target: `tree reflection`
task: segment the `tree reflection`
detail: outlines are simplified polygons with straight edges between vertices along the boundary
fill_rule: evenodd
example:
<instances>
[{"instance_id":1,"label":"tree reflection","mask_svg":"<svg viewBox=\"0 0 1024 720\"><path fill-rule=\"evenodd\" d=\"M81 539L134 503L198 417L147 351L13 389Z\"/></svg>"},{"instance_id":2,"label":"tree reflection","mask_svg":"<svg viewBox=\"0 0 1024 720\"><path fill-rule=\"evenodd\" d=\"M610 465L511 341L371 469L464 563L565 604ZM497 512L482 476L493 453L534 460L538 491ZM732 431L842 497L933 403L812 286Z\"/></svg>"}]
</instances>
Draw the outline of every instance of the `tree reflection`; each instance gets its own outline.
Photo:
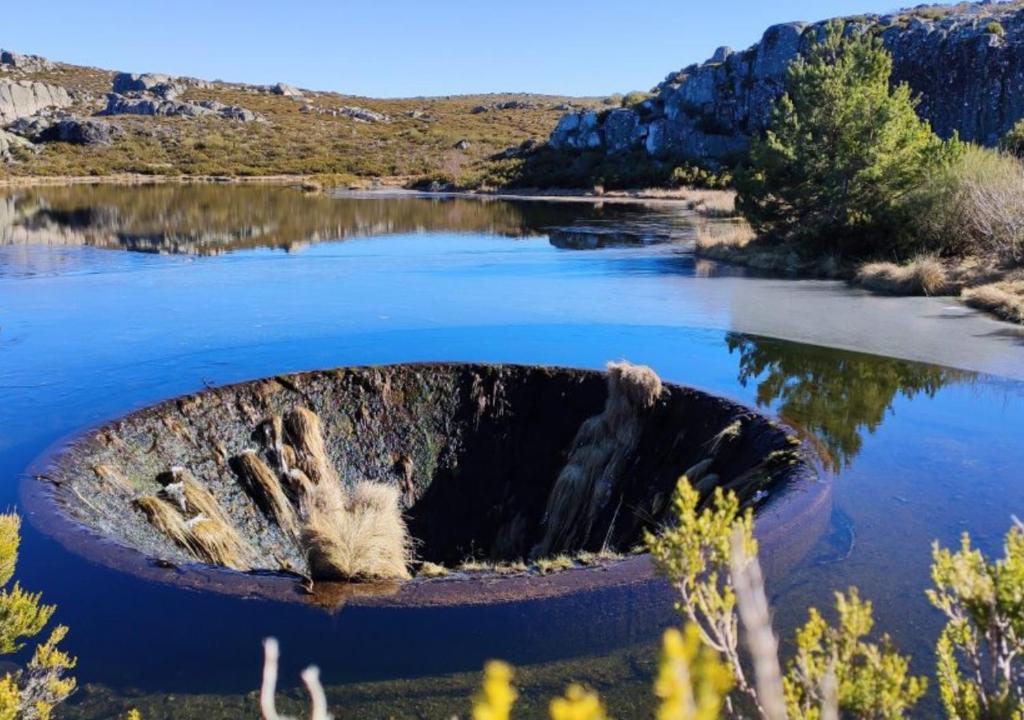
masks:
<instances>
[{"instance_id":1,"label":"tree reflection","mask_svg":"<svg viewBox=\"0 0 1024 720\"><path fill-rule=\"evenodd\" d=\"M240 249L265 248L296 250L308 244L356 237L429 232L494 234L514 237L539 236L563 229L584 228L608 232L608 227L642 239L669 240L692 231L692 217L676 209L643 205L507 201L453 197L387 196L334 197L326 194L307 194L288 187L257 185L169 184L136 187L106 185L21 188L0 196L0 245L80 245L147 252L211 255Z\"/></svg>"},{"instance_id":2,"label":"tree reflection","mask_svg":"<svg viewBox=\"0 0 1024 720\"><path fill-rule=\"evenodd\" d=\"M819 445L823 459L833 470L849 465L861 449L865 432L872 433L881 425L890 411L897 393L909 399L921 393L931 397L946 384L971 380L975 373L890 358L797 344L780 340L730 333L726 339L730 353L739 351L739 381L745 387L750 383L756 383L756 401L759 406L775 406L782 420L807 433Z\"/></svg>"}]
</instances>

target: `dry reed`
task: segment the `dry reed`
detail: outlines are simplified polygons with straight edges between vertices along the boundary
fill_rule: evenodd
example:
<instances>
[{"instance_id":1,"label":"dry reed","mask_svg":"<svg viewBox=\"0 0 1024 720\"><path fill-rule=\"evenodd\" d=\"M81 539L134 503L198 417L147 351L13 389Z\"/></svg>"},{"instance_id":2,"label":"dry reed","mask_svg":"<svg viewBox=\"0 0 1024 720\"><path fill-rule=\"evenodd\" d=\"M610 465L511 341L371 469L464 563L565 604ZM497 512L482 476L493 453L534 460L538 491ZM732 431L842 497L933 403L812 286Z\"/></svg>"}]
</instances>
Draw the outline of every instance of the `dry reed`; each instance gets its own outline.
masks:
<instances>
[{"instance_id":1,"label":"dry reed","mask_svg":"<svg viewBox=\"0 0 1024 720\"><path fill-rule=\"evenodd\" d=\"M317 414L306 408L298 407L287 414L284 418L284 431L295 453L295 463L314 483L337 482L338 478L327 457L320 420Z\"/></svg>"},{"instance_id":2,"label":"dry reed","mask_svg":"<svg viewBox=\"0 0 1024 720\"><path fill-rule=\"evenodd\" d=\"M530 557L537 558L578 550L588 538L594 521L609 499L640 434L642 414L654 405L662 390L661 379L648 367L621 362L608 364L608 395L603 412L585 421L577 432L567 463L556 480L549 496L543 520L545 536L531 550Z\"/></svg>"},{"instance_id":3,"label":"dry reed","mask_svg":"<svg viewBox=\"0 0 1024 720\"><path fill-rule=\"evenodd\" d=\"M294 538L298 538L300 534L295 511L277 477L264 461L251 450L246 450L234 459L235 470L243 484L264 512L272 517L281 529Z\"/></svg>"}]
</instances>

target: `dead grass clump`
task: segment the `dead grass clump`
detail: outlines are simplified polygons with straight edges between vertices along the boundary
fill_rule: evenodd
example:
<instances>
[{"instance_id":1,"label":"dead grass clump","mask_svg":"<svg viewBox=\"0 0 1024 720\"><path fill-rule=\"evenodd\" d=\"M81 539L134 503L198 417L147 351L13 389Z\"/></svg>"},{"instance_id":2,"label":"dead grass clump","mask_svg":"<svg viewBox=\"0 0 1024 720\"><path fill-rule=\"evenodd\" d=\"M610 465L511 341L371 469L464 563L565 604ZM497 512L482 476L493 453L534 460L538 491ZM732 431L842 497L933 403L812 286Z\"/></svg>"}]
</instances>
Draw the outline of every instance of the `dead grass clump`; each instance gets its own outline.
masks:
<instances>
[{"instance_id":1,"label":"dead grass clump","mask_svg":"<svg viewBox=\"0 0 1024 720\"><path fill-rule=\"evenodd\" d=\"M991 283L964 290L962 296L967 305L979 309L991 312L1002 319L1012 322L1024 323L1024 280Z\"/></svg>"},{"instance_id":2,"label":"dead grass clump","mask_svg":"<svg viewBox=\"0 0 1024 720\"><path fill-rule=\"evenodd\" d=\"M937 295L948 294L952 288L946 269L937 258L924 256L917 258L905 265L883 262L866 263L859 268L856 275L856 281L865 288L878 292L902 295Z\"/></svg>"},{"instance_id":3,"label":"dead grass clump","mask_svg":"<svg viewBox=\"0 0 1024 720\"><path fill-rule=\"evenodd\" d=\"M530 557L537 558L578 550L589 536L593 522L609 499L640 434L642 414L654 405L662 390L660 378L648 367L621 362L608 364L608 396L602 413L586 420L577 432L567 463L556 480L549 496L543 520L544 536L531 550Z\"/></svg>"},{"instance_id":4,"label":"dead grass clump","mask_svg":"<svg viewBox=\"0 0 1024 720\"><path fill-rule=\"evenodd\" d=\"M686 192L686 205L688 209L708 217L731 217L737 214L735 205L736 193L730 190L693 189Z\"/></svg>"},{"instance_id":5,"label":"dead grass clump","mask_svg":"<svg viewBox=\"0 0 1024 720\"><path fill-rule=\"evenodd\" d=\"M705 251L711 248L742 248L749 244L757 235L747 222L743 220L727 222L710 222L699 224L696 228L695 250Z\"/></svg>"},{"instance_id":6,"label":"dead grass clump","mask_svg":"<svg viewBox=\"0 0 1024 720\"><path fill-rule=\"evenodd\" d=\"M408 565L410 561L411 543L400 509L400 494L397 488L379 483L360 482L348 493L337 483L317 483L303 500L304 521L302 529L302 544L307 553L312 578L322 580L360 580L405 579L409 577Z\"/></svg>"},{"instance_id":7,"label":"dead grass clump","mask_svg":"<svg viewBox=\"0 0 1024 720\"><path fill-rule=\"evenodd\" d=\"M251 450L247 450L234 458L233 465L243 485L264 512L272 517L281 529L294 538L298 538L300 533L295 512L278 478L262 459Z\"/></svg>"},{"instance_id":8,"label":"dead grass clump","mask_svg":"<svg viewBox=\"0 0 1024 720\"><path fill-rule=\"evenodd\" d=\"M206 562L242 571L250 570L250 564L247 558L248 553L233 527L202 515L187 522L190 538L190 548L197 557Z\"/></svg>"},{"instance_id":9,"label":"dead grass clump","mask_svg":"<svg viewBox=\"0 0 1024 720\"><path fill-rule=\"evenodd\" d=\"M448 576L450 574L450 570L446 566L431 562L424 562L420 564L417 573L417 577L430 578L435 578Z\"/></svg>"},{"instance_id":10,"label":"dead grass clump","mask_svg":"<svg viewBox=\"0 0 1024 720\"><path fill-rule=\"evenodd\" d=\"M295 452L295 463L314 483L329 482L338 482L338 478L327 457L320 420L316 413L299 406L284 417L284 431Z\"/></svg>"},{"instance_id":11,"label":"dead grass clump","mask_svg":"<svg viewBox=\"0 0 1024 720\"><path fill-rule=\"evenodd\" d=\"M543 575L558 571L570 569L576 566L576 564L572 557L562 554L554 557L542 558L536 561L535 566L538 572Z\"/></svg>"},{"instance_id":12,"label":"dead grass clump","mask_svg":"<svg viewBox=\"0 0 1024 720\"><path fill-rule=\"evenodd\" d=\"M191 550L191 534L186 523L185 519L176 507L168 502L156 496L149 495L136 498L134 504L142 511L153 526L183 548Z\"/></svg>"}]
</instances>

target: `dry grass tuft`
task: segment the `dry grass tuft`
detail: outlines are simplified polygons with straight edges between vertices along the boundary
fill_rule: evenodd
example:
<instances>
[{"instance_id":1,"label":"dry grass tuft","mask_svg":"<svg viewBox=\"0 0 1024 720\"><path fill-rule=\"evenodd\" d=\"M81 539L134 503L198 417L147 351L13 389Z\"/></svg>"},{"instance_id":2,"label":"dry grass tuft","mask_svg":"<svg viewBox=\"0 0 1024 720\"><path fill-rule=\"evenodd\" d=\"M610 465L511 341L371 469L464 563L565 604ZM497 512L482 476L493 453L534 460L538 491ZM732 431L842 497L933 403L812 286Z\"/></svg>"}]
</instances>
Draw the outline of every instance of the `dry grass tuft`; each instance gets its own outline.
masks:
<instances>
[{"instance_id":1,"label":"dry grass tuft","mask_svg":"<svg viewBox=\"0 0 1024 720\"><path fill-rule=\"evenodd\" d=\"M307 553L312 578L319 580L357 580L405 579L410 577L408 567L411 557L411 543L401 512L399 490L395 487L378 483L360 482L348 493L337 482L315 484L303 501L302 543Z\"/></svg>"},{"instance_id":2,"label":"dry grass tuft","mask_svg":"<svg viewBox=\"0 0 1024 720\"><path fill-rule=\"evenodd\" d=\"M450 570L446 566L431 562L423 562L419 567L417 573L416 573L418 577L429 578L435 578L448 576L450 574Z\"/></svg>"},{"instance_id":3,"label":"dry grass tuft","mask_svg":"<svg viewBox=\"0 0 1024 720\"><path fill-rule=\"evenodd\" d=\"M542 558L536 561L535 566L538 572L543 575L558 571L570 569L576 566L575 560L567 555L563 554L547 558Z\"/></svg>"},{"instance_id":4,"label":"dry grass tuft","mask_svg":"<svg viewBox=\"0 0 1024 720\"><path fill-rule=\"evenodd\" d=\"M686 205L688 209L708 217L731 217L737 214L735 203L736 193L730 190L693 189L686 191Z\"/></svg>"},{"instance_id":5,"label":"dry grass tuft","mask_svg":"<svg viewBox=\"0 0 1024 720\"><path fill-rule=\"evenodd\" d=\"M756 234L747 221L726 221L702 223L696 227L695 249L699 251L706 251L711 248L740 248L744 247L756 238Z\"/></svg>"},{"instance_id":6,"label":"dry grass tuft","mask_svg":"<svg viewBox=\"0 0 1024 720\"><path fill-rule=\"evenodd\" d=\"M964 290L962 296L967 305L991 312L1002 319L1012 322L1024 323L1024 280L991 283Z\"/></svg>"},{"instance_id":7,"label":"dry grass tuft","mask_svg":"<svg viewBox=\"0 0 1024 720\"><path fill-rule=\"evenodd\" d=\"M659 377L650 366L640 365L635 365L625 361L607 363L609 390L609 402L623 400L632 408L648 409L654 405L662 392L662 383Z\"/></svg>"},{"instance_id":8,"label":"dry grass tuft","mask_svg":"<svg viewBox=\"0 0 1024 720\"><path fill-rule=\"evenodd\" d=\"M294 538L298 538L300 534L295 512L278 478L262 459L251 450L247 450L234 458L234 467L243 485L265 513L271 516L283 531Z\"/></svg>"},{"instance_id":9,"label":"dry grass tuft","mask_svg":"<svg viewBox=\"0 0 1024 720\"><path fill-rule=\"evenodd\" d=\"M337 483L339 479L327 457L321 423L317 414L306 408L298 407L287 414L284 418L284 432L295 451L295 463L314 483L329 482Z\"/></svg>"},{"instance_id":10,"label":"dry grass tuft","mask_svg":"<svg viewBox=\"0 0 1024 720\"><path fill-rule=\"evenodd\" d=\"M197 557L206 562L241 571L250 570L247 550L233 527L225 523L200 515L187 522L190 539L190 548Z\"/></svg>"},{"instance_id":11,"label":"dry grass tuft","mask_svg":"<svg viewBox=\"0 0 1024 720\"><path fill-rule=\"evenodd\" d=\"M878 292L902 295L936 295L949 294L953 288L945 268L936 257L918 257L906 265L883 262L866 263L859 268L856 275L856 281L865 288Z\"/></svg>"},{"instance_id":12,"label":"dry grass tuft","mask_svg":"<svg viewBox=\"0 0 1024 720\"><path fill-rule=\"evenodd\" d=\"M149 495L136 498L134 504L144 513L151 524L158 530L182 547L191 550L191 534L184 518L176 507L168 502L156 496Z\"/></svg>"},{"instance_id":13,"label":"dry grass tuft","mask_svg":"<svg viewBox=\"0 0 1024 720\"><path fill-rule=\"evenodd\" d=\"M643 413L654 405L662 391L661 381L651 368L621 362L608 364L608 397L602 413L586 420L576 434L567 463L556 480L549 496L543 522L545 535L531 550L530 557L537 558L578 550L589 536L593 523L610 498L639 437Z\"/></svg>"}]
</instances>

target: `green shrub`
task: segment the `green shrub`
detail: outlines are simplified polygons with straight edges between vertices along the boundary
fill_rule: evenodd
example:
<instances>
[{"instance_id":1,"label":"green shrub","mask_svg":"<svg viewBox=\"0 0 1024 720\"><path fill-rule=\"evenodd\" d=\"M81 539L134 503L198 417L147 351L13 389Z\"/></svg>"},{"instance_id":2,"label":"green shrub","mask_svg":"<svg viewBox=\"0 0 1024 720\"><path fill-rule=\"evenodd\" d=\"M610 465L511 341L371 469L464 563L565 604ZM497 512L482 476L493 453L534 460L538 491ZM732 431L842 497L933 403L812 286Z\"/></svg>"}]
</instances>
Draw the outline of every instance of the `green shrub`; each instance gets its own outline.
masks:
<instances>
[{"instance_id":1,"label":"green shrub","mask_svg":"<svg viewBox=\"0 0 1024 720\"><path fill-rule=\"evenodd\" d=\"M717 190L730 188L733 183L732 173L727 170L717 172L691 164L684 164L673 169L670 178L671 184L677 187L686 187Z\"/></svg>"},{"instance_id":2,"label":"green shrub","mask_svg":"<svg viewBox=\"0 0 1024 720\"><path fill-rule=\"evenodd\" d=\"M642 91L633 91L626 94L622 99L622 107L627 108L632 108L642 103L650 97L650 93Z\"/></svg>"},{"instance_id":3,"label":"green shrub","mask_svg":"<svg viewBox=\"0 0 1024 720\"><path fill-rule=\"evenodd\" d=\"M795 60L789 67L786 93L777 101L766 137L753 142L749 167L737 178L738 206L759 233L769 239L795 241L811 252L831 251L862 256L885 250L905 237L910 226L905 200L928 176L949 163L959 151L958 141L943 143L915 113L915 103L906 84L890 87L892 60L877 38L862 36L842 38L842 24L830 24L824 40L813 45L807 57Z\"/></svg>"},{"instance_id":4,"label":"green shrub","mask_svg":"<svg viewBox=\"0 0 1024 720\"><path fill-rule=\"evenodd\" d=\"M986 27L987 32L1001 37L1005 35L1005 30L1003 26L1000 22L996 21L991 21Z\"/></svg>"},{"instance_id":5,"label":"green shrub","mask_svg":"<svg viewBox=\"0 0 1024 720\"><path fill-rule=\"evenodd\" d=\"M999 145L1000 149L1019 158L1024 158L1024 120L1018 120L1014 126L1001 138Z\"/></svg>"}]
</instances>

